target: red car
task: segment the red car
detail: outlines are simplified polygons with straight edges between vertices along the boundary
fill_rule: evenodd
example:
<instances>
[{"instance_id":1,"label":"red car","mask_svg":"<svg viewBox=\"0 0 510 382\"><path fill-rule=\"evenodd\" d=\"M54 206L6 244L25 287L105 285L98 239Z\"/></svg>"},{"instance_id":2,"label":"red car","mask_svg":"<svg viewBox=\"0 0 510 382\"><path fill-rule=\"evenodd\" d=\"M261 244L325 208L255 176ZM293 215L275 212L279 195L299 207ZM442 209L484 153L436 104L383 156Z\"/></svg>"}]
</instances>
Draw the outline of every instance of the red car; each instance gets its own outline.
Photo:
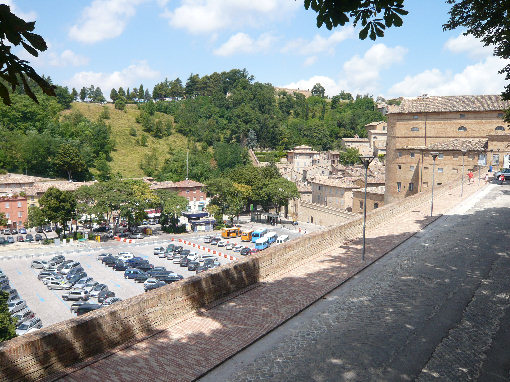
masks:
<instances>
[{"instance_id":1,"label":"red car","mask_svg":"<svg viewBox=\"0 0 510 382\"><path fill-rule=\"evenodd\" d=\"M17 239L18 242L24 242L24 240L23 236L18 236Z\"/></svg>"}]
</instances>

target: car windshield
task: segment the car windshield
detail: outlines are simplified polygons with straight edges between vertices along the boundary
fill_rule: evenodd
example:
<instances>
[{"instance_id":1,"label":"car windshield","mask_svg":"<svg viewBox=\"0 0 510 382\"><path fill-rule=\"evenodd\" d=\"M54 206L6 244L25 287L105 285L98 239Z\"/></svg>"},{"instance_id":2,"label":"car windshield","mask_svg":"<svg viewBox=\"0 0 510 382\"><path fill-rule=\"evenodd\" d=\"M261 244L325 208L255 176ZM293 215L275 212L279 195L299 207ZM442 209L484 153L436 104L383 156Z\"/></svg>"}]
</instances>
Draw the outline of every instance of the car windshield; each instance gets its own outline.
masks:
<instances>
[{"instance_id":1,"label":"car windshield","mask_svg":"<svg viewBox=\"0 0 510 382\"><path fill-rule=\"evenodd\" d=\"M102 289L103 287L103 285L97 285L94 287L94 291L98 291Z\"/></svg>"},{"instance_id":2,"label":"car windshield","mask_svg":"<svg viewBox=\"0 0 510 382\"><path fill-rule=\"evenodd\" d=\"M24 323L22 324L17 328L20 330L28 330L30 328L30 324L28 323Z\"/></svg>"}]
</instances>

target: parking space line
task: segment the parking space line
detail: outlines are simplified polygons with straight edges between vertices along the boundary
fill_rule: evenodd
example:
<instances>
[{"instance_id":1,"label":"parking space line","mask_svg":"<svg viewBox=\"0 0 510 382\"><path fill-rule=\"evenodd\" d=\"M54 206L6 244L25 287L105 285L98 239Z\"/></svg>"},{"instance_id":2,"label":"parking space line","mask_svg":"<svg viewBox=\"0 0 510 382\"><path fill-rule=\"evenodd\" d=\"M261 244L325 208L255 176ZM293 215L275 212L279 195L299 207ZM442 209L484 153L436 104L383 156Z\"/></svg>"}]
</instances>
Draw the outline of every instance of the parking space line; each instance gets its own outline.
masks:
<instances>
[{"instance_id":1,"label":"parking space line","mask_svg":"<svg viewBox=\"0 0 510 382\"><path fill-rule=\"evenodd\" d=\"M38 297L41 302L44 302L45 301L44 298L42 298L37 292L35 293L37 297Z\"/></svg>"},{"instance_id":2,"label":"parking space line","mask_svg":"<svg viewBox=\"0 0 510 382\"><path fill-rule=\"evenodd\" d=\"M17 269L17 273L20 275L22 275L22 272L18 270Z\"/></svg>"}]
</instances>

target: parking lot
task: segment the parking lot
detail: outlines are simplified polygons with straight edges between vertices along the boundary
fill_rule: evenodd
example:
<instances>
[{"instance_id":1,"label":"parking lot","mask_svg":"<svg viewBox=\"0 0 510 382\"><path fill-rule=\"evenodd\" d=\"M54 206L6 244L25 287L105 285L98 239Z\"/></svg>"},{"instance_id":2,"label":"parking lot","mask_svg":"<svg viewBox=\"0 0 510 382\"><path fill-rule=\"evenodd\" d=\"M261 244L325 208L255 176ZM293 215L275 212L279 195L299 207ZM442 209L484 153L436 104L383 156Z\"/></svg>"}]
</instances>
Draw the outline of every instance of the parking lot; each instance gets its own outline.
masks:
<instances>
[{"instance_id":1,"label":"parking lot","mask_svg":"<svg viewBox=\"0 0 510 382\"><path fill-rule=\"evenodd\" d=\"M90 248L78 253L70 248L62 248L60 252L67 259L80 262L88 277L92 277L95 281L104 284L120 298L125 299L144 293L143 283L138 283L133 280L124 278L124 272L115 270L102 264L96 257L101 253L111 253L115 254L125 251L146 259L155 266L164 266L168 270L181 275L185 278L195 274L171 260L153 255L154 248L161 246L165 247L172 242L180 245L199 255L215 253L221 265L242 257L238 252L213 245L204 243L204 234L181 235L173 240L168 236L158 244L148 243L147 239L137 240L132 243L116 242L109 242L98 248ZM29 308L42 320L44 327L76 316L69 310L74 301L65 301L61 297L65 290L49 290L37 277L41 269L31 269L31 263L34 258L12 258L0 261L0 268L8 277L12 286L26 302ZM301 235L297 230L290 230L279 227L272 227L262 226L276 232L280 235L285 234L291 239ZM242 244L250 248L254 248L254 243L248 242L241 242L241 238L231 238L227 241L237 244ZM49 260L53 255L46 255L39 258ZM214 231L213 236L220 236L220 231ZM93 298L89 302L96 303ZM251 228L262 228L256 226Z\"/></svg>"}]
</instances>

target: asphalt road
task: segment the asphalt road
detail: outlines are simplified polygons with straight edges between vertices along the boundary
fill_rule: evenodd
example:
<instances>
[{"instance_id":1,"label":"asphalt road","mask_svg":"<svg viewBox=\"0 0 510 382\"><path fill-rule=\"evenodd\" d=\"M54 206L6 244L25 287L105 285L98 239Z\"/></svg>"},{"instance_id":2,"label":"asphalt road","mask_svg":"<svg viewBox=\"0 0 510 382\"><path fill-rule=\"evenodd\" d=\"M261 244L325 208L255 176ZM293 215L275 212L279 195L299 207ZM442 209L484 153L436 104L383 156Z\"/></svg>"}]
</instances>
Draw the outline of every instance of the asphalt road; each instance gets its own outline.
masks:
<instances>
[{"instance_id":1,"label":"asphalt road","mask_svg":"<svg viewBox=\"0 0 510 382\"><path fill-rule=\"evenodd\" d=\"M426 381L432 380L451 381L479 380L484 381L508 381L510 374L510 330L510 278L507 273L510 268L510 186L492 185L482 199L461 206L438 220L342 286L283 325L204 376L201 381L383 381L409 380Z\"/></svg>"}]
</instances>

